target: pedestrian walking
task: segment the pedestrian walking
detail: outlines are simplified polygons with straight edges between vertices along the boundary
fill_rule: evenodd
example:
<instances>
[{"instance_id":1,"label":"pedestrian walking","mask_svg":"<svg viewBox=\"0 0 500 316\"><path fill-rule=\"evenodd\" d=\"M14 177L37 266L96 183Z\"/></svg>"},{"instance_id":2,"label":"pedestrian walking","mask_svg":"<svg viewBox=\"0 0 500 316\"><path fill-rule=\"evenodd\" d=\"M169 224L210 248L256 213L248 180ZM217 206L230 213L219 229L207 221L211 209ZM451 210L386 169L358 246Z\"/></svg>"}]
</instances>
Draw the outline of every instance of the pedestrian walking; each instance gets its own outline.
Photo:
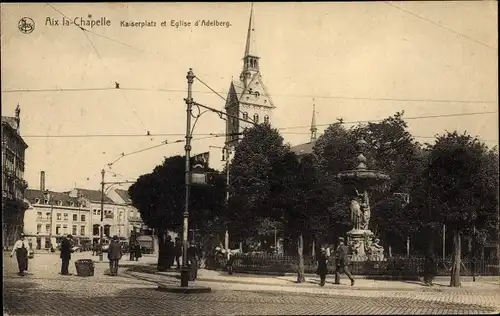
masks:
<instances>
[{"instance_id":1,"label":"pedestrian walking","mask_svg":"<svg viewBox=\"0 0 500 316\"><path fill-rule=\"evenodd\" d=\"M20 239L16 241L13 247L10 257L12 257L15 252L19 270L19 275L23 276L26 270L27 272L28 268L28 253L31 249L28 242L25 239L25 238L24 234L20 234Z\"/></svg>"},{"instance_id":2,"label":"pedestrian walking","mask_svg":"<svg viewBox=\"0 0 500 316\"><path fill-rule=\"evenodd\" d=\"M190 275L189 280L191 281L195 281L197 277L198 263L198 258L197 249L195 245L191 245L188 249L187 252L188 260L190 271Z\"/></svg>"},{"instance_id":3,"label":"pedestrian walking","mask_svg":"<svg viewBox=\"0 0 500 316\"><path fill-rule=\"evenodd\" d=\"M167 235L165 245L166 266L167 269L170 269L172 266L173 265L175 256L174 251L174 244L170 235Z\"/></svg>"},{"instance_id":4,"label":"pedestrian walking","mask_svg":"<svg viewBox=\"0 0 500 316\"><path fill-rule=\"evenodd\" d=\"M142 251L141 247L139 243L136 243L134 247L134 255L135 261L138 261L142 256Z\"/></svg>"},{"instance_id":5,"label":"pedestrian walking","mask_svg":"<svg viewBox=\"0 0 500 316\"><path fill-rule=\"evenodd\" d=\"M70 275L68 270L69 266L69 262L71 259L71 254L73 251L71 242L72 238L72 235L66 235L68 236L64 239L63 239L60 245L60 249L61 269L61 275Z\"/></svg>"},{"instance_id":6,"label":"pedestrian walking","mask_svg":"<svg viewBox=\"0 0 500 316\"><path fill-rule=\"evenodd\" d=\"M174 249L174 253L176 264L178 269L180 269L181 265L180 264L180 258L182 254L182 244L179 238L177 236L175 239ZM184 261L184 258L183 259Z\"/></svg>"},{"instance_id":7,"label":"pedestrian walking","mask_svg":"<svg viewBox=\"0 0 500 316\"><path fill-rule=\"evenodd\" d=\"M122 247L119 241L119 240L118 236L114 235L112 239L109 246L108 253L108 257L110 269L110 275L112 276L116 276L118 272L118 263L122 256Z\"/></svg>"},{"instance_id":8,"label":"pedestrian walking","mask_svg":"<svg viewBox=\"0 0 500 316\"><path fill-rule=\"evenodd\" d=\"M324 286L325 284L327 272L327 260L328 262L327 256L326 249L322 247L320 250L319 254L317 256L317 262L318 266L317 269L317 273L320 277L320 286Z\"/></svg>"},{"instance_id":9,"label":"pedestrian walking","mask_svg":"<svg viewBox=\"0 0 500 316\"><path fill-rule=\"evenodd\" d=\"M336 261L335 280L335 284L340 284L340 273L345 273L350 280L351 282L351 286L353 286L355 282L348 268L349 260L348 254L349 250L347 246L347 245L344 244L344 238L340 236L339 241L339 246L337 247L336 254Z\"/></svg>"},{"instance_id":10,"label":"pedestrian walking","mask_svg":"<svg viewBox=\"0 0 500 316\"><path fill-rule=\"evenodd\" d=\"M424 266L424 284L427 286L433 286L433 280L435 276L437 273L437 263L435 257L433 253L429 253L426 257L425 259Z\"/></svg>"}]
</instances>

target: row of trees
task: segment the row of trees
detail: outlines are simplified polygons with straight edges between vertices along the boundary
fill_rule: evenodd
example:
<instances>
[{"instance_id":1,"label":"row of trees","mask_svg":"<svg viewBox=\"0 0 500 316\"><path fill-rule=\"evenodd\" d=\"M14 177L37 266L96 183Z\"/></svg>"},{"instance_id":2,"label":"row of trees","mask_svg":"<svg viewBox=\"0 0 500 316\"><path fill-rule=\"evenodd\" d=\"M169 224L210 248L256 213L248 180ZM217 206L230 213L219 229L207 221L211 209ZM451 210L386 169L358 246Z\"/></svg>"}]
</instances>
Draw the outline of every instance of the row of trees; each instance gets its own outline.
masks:
<instances>
[{"instance_id":1,"label":"row of trees","mask_svg":"<svg viewBox=\"0 0 500 316\"><path fill-rule=\"evenodd\" d=\"M303 266L304 240L331 241L344 234L350 229L348 204L351 193L334 178L340 171L354 168L357 154L355 143L362 137L369 145L365 153L369 168L383 171L391 177L387 184L371 190L372 221L371 228L386 245L410 235L420 238L429 238L428 242L419 242L429 248L422 251L433 251L433 240L443 223L452 229L454 238L454 259L452 285L459 286L460 250L460 236L469 234L472 229L479 232L482 241L492 240L497 217L498 199L498 152L466 134L448 133L437 137L435 144L419 144L410 134L402 112L377 123L370 123L347 128L339 123L330 125L315 143L313 153L299 158L284 141L277 130L264 123L247 130L244 137L236 147L234 159L230 165L230 200L225 204L225 172L219 173L210 187L193 187L191 192L190 225L199 229L201 234L228 229L234 241L257 236L270 223L279 224L285 236L296 242L299 260L298 282L304 281ZM176 156L168 158L150 174L141 176L129 190L131 198L148 226L158 229L161 237L169 229L178 230L181 226L184 207L184 157ZM408 193L411 197L410 203L404 203L393 193ZM402 245L394 244L396 249Z\"/></svg>"}]
</instances>

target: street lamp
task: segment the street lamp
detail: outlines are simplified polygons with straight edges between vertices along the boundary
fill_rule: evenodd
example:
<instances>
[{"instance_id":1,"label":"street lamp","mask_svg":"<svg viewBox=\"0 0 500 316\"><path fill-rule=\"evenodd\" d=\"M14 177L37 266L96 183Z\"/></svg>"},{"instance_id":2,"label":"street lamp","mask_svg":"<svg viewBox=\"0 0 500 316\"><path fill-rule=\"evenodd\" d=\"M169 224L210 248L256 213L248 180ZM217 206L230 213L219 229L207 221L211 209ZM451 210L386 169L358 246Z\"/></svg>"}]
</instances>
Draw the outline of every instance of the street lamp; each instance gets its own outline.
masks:
<instances>
[{"instance_id":1,"label":"street lamp","mask_svg":"<svg viewBox=\"0 0 500 316\"><path fill-rule=\"evenodd\" d=\"M100 239L99 243L100 247L99 256L99 261L103 261L103 250L104 228L103 224L104 218L104 199L105 195L112 186L118 184L132 183L132 181L110 182L105 182L105 171L103 168L101 171L102 180L101 183L101 195L100 210L101 214L100 219ZM106 190L105 189L105 185L110 185Z\"/></svg>"},{"instance_id":2,"label":"street lamp","mask_svg":"<svg viewBox=\"0 0 500 316\"><path fill-rule=\"evenodd\" d=\"M211 112L217 113L221 117L226 116L255 125L258 125L256 123L239 117L204 105L193 101L192 94L192 86L195 76L191 68L190 68L186 77L188 84L187 98L184 99L187 107L186 109L187 115L186 126L185 161L185 207L183 215L183 250L181 274L181 287L187 287L189 280L189 269L187 265L187 250L188 230L189 208L190 188L191 182L190 159L192 134L193 132L191 125L192 111L193 104L199 108L203 108ZM205 111L199 114L196 118L197 119L204 113L208 111ZM232 135L238 135L241 133L236 133Z\"/></svg>"}]
</instances>

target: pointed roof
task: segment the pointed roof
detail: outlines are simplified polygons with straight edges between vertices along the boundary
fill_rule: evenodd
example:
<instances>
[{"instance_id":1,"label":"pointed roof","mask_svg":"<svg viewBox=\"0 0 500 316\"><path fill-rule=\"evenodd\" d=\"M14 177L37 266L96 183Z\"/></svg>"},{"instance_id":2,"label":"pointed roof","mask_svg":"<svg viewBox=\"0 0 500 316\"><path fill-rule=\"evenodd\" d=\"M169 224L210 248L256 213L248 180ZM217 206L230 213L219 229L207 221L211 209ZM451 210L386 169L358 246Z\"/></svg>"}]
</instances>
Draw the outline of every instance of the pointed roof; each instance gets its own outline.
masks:
<instances>
[{"instance_id":1,"label":"pointed roof","mask_svg":"<svg viewBox=\"0 0 500 316\"><path fill-rule=\"evenodd\" d=\"M314 142L316 139L317 128L316 125L315 108L315 105L314 100L313 98L313 113L312 118L310 132L311 130L311 142Z\"/></svg>"},{"instance_id":2,"label":"pointed roof","mask_svg":"<svg viewBox=\"0 0 500 316\"><path fill-rule=\"evenodd\" d=\"M78 196L82 196L86 198L92 202L100 202L101 200L101 191L99 190L94 190L78 188L75 188L77 195ZM111 204L115 204L113 203L115 202L105 195L104 196L104 203Z\"/></svg>"},{"instance_id":3,"label":"pointed roof","mask_svg":"<svg viewBox=\"0 0 500 316\"><path fill-rule=\"evenodd\" d=\"M246 44L245 49L245 57L250 56L257 57L257 55L255 33L254 17L253 10L253 4L252 2L251 9L249 23L247 34Z\"/></svg>"},{"instance_id":4,"label":"pointed roof","mask_svg":"<svg viewBox=\"0 0 500 316\"><path fill-rule=\"evenodd\" d=\"M125 203L131 203L132 201L129 196L128 191L119 189L114 190Z\"/></svg>"},{"instance_id":5,"label":"pointed roof","mask_svg":"<svg viewBox=\"0 0 500 316\"><path fill-rule=\"evenodd\" d=\"M244 105L255 106L272 109L275 108L273 101L269 93L267 88L263 82L260 72L255 72L250 81L245 88L244 83L238 80L233 80L231 86L233 87L236 94L239 102Z\"/></svg>"}]
</instances>

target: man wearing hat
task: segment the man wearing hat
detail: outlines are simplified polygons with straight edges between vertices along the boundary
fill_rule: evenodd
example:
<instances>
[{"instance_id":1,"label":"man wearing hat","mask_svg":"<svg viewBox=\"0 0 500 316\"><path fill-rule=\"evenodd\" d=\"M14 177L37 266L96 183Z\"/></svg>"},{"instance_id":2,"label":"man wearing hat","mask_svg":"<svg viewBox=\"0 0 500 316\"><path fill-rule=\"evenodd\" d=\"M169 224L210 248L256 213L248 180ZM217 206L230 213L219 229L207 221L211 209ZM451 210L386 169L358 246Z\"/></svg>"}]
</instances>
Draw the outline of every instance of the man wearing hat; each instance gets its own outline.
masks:
<instances>
[{"instance_id":1,"label":"man wearing hat","mask_svg":"<svg viewBox=\"0 0 500 316\"><path fill-rule=\"evenodd\" d=\"M320 277L320 286L324 286L325 285L326 277L328 271L328 267L327 262L328 262L327 255L325 247L321 247L321 249L318 255L317 256L318 267L317 268L317 273Z\"/></svg>"},{"instance_id":2,"label":"man wearing hat","mask_svg":"<svg viewBox=\"0 0 500 316\"><path fill-rule=\"evenodd\" d=\"M24 272L27 271L28 267L28 253L31 249L29 244L25 239L25 235L21 233L20 238L20 239L16 241L14 245L10 256L12 257L15 252L17 260L19 271L19 275L24 275Z\"/></svg>"},{"instance_id":3,"label":"man wearing hat","mask_svg":"<svg viewBox=\"0 0 500 316\"><path fill-rule=\"evenodd\" d=\"M344 243L344 239L343 237L339 237L339 245L336 252L336 263L335 280L335 284L340 284L340 273L344 273L347 275L351 282L351 286L353 286L355 282L351 274L348 269L349 259L348 255L349 249Z\"/></svg>"},{"instance_id":4,"label":"man wearing hat","mask_svg":"<svg viewBox=\"0 0 500 316\"><path fill-rule=\"evenodd\" d=\"M122 247L120 242L119 241L119 237L116 235L114 235L110 243L108 251L108 257L110 269L110 275L112 276L116 276L118 272L118 265L119 261L122 257Z\"/></svg>"},{"instance_id":5,"label":"man wearing hat","mask_svg":"<svg viewBox=\"0 0 500 316\"><path fill-rule=\"evenodd\" d=\"M72 237L73 239L72 235L67 235L67 237L66 238L62 240L60 248L60 257L62 262L61 265L61 275L70 275L68 270L69 266L69 262L71 259L71 253L73 252L71 243Z\"/></svg>"}]
</instances>

